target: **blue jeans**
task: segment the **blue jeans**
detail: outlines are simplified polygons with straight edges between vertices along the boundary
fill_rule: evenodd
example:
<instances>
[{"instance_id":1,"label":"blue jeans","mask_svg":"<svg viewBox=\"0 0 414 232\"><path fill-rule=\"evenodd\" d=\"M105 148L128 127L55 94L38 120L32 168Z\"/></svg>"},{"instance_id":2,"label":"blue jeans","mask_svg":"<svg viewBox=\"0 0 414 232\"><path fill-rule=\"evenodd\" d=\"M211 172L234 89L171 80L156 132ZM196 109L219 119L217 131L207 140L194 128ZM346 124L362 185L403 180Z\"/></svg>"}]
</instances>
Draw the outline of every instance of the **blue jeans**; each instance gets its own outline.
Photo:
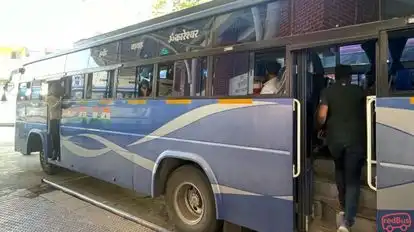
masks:
<instances>
[{"instance_id":1,"label":"blue jeans","mask_svg":"<svg viewBox=\"0 0 414 232\"><path fill-rule=\"evenodd\" d=\"M338 189L339 195L339 201L343 211L345 212L345 221L348 226L353 226L357 212L358 208L360 193L361 178L362 168L364 164L365 150L363 146L355 145L351 145L351 146L338 143L331 146L329 146L331 153L334 158L335 166L335 174L336 184Z\"/></svg>"}]
</instances>

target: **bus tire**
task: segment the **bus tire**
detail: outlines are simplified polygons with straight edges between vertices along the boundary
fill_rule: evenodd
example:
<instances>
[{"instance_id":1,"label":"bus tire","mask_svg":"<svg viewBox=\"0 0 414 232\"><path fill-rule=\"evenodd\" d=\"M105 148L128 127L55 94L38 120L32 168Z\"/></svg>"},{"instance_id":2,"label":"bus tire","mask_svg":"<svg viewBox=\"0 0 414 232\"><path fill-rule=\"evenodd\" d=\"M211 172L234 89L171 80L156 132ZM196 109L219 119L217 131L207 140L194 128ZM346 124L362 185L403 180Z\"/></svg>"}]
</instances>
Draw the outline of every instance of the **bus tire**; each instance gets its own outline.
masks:
<instances>
[{"instance_id":1,"label":"bus tire","mask_svg":"<svg viewBox=\"0 0 414 232\"><path fill-rule=\"evenodd\" d=\"M223 222L216 219L215 199L209 181L203 172L199 169L191 165L185 165L175 170L168 179L166 186L166 200L168 212L168 215L175 225L178 231L185 232L216 232L222 229L223 225Z\"/></svg>"},{"instance_id":2,"label":"bus tire","mask_svg":"<svg viewBox=\"0 0 414 232\"><path fill-rule=\"evenodd\" d=\"M53 175L59 172L59 167L48 162L47 159L46 155L44 151L44 149L41 149L40 153L39 151L39 156L41 167L44 172L49 175Z\"/></svg>"}]
</instances>

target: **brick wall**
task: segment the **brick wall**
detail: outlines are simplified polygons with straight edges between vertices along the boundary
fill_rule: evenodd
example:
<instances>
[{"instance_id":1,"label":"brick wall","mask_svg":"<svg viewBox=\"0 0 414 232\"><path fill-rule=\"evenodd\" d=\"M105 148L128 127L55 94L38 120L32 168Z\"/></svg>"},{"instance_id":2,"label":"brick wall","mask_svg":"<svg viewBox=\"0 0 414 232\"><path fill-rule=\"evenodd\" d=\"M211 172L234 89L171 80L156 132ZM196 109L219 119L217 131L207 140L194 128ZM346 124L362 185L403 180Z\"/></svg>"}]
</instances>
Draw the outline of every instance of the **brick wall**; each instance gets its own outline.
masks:
<instances>
[{"instance_id":1,"label":"brick wall","mask_svg":"<svg viewBox=\"0 0 414 232\"><path fill-rule=\"evenodd\" d=\"M379 0L292 0L293 6L293 34L300 34L334 28L338 26L345 26L369 22L378 20L379 16Z\"/></svg>"},{"instance_id":2,"label":"brick wall","mask_svg":"<svg viewBox=\"0 0 414 232\"><path fill-rule=\"evenodd\" d=\"M281 19L279 36L282 37L291 35L292 32L291 31L292 26L290 20L291 22L292 9L291 11L292 1L290 0L283 0L281 4Z\"/></svg>"}]
</instances>

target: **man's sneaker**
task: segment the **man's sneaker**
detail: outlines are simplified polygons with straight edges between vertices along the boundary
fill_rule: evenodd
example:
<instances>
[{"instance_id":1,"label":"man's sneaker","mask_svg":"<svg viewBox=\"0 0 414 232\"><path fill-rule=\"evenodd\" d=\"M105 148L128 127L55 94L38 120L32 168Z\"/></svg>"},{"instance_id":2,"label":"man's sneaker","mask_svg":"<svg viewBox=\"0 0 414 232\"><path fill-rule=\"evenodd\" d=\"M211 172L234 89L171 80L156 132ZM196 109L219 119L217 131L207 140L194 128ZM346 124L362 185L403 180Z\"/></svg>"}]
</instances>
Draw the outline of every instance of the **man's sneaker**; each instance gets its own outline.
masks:
<instances>
[{"instance_id":1,"label":"man's sneaker","mask_svg":"<svg viewBox=\"0 0 414 232\"><path fill-rule=\"evenodd\" d=\"M336 223L337 227L342 226L340 225L344 225L345 221L345 213L342 211L340 211L336 216Z\"/></svg>"},{"instance_id":2,"label":"man's sneaker","mask_svg":"<svg viewBox=\"0 0 414 232\"><path fill-rule=\"evenodd\" d=\"M351 232L350 228L346 226L342 225L338 228L337 232Z\"/></svg>"}]
</instances>

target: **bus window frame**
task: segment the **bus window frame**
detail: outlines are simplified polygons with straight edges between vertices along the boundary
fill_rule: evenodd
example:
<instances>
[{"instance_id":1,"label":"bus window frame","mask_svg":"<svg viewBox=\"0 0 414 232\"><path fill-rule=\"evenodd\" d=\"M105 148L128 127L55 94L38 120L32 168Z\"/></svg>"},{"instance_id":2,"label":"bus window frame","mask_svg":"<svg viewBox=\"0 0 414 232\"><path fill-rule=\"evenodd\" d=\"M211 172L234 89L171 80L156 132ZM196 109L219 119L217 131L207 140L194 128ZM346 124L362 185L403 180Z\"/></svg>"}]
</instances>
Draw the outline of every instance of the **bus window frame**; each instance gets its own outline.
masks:
<instances>
[{"instance_id":1,"label":"bus window frame","mask_svg":"<svg viewBox=\"0 0 414 232\"><path fill-rule=\"evenodd\" d=\"M208 57L208 68L212 68L211 63L212 56L236 52L244 52L248 51L253 52L268 49L286 48L287 53L285 59L290 56L289 52L312 47L324 46L334 44L343 44L371 39L378 39L380 31L395 30L407 28L407 22L405 18L399 18L384 21L380 21L330 29L329 30L314 32L306 34L274 38L268 40L251 42L221 47L216 47L208 48L198 51L187 52L169 56L163 56L150 59L121 63L120 64L90 69L75 71L73 72L78 74L85 73L89 73L98 71L111 70L117 71L118 68L124 66L141 66L154 64L156 68L158 63L162 63L173 62L177 60L183 60L201 57ZM221 98L293 98L291 82L289 84L288 94L284 96L271 95L233 96L211 96L212 69L209 69L207 91L206 96L167 97L154 97L151 99L166 99L183 98L188 99L211 98L216 99ZM61 55L66 55L84 49L93 47L99 45L91 43L91 46L83 46L78 49L76 49L48 57L51 58ZM293 66L291 61L287 60L286 64L288 74L291 74L291 70ZM291 81L292 75L289 75L289 82ZM154 73L157 74L158 70L154 70ZM116 98L113 93L112 99ZM71 75L72 72L65 75ZM156 80L158 76L153 77ZM121 39L116 42L120 43ZM37 63L43 60L38 60Z\"/></svg>"},{"instance_id":2,"label":"bus window frame","mask_svg":"<svg viewBox=\"0 0 414 232\"><path fill-rule=\"evenodd\" d=\"M414 90L393 91L389 87L388 73L389 73L388 61L389 53L389 33L397 32L401 30L414 30L414 25L408 25L404 28L401 28L389 30L383 30L379 32L379 38L377 46L377 56L376 61L378 65L377 66L377 97L409 97L414 95ZM406 61L402 64L410 64L414 67L414 61Z\"/></svg>"}]
</instances>

